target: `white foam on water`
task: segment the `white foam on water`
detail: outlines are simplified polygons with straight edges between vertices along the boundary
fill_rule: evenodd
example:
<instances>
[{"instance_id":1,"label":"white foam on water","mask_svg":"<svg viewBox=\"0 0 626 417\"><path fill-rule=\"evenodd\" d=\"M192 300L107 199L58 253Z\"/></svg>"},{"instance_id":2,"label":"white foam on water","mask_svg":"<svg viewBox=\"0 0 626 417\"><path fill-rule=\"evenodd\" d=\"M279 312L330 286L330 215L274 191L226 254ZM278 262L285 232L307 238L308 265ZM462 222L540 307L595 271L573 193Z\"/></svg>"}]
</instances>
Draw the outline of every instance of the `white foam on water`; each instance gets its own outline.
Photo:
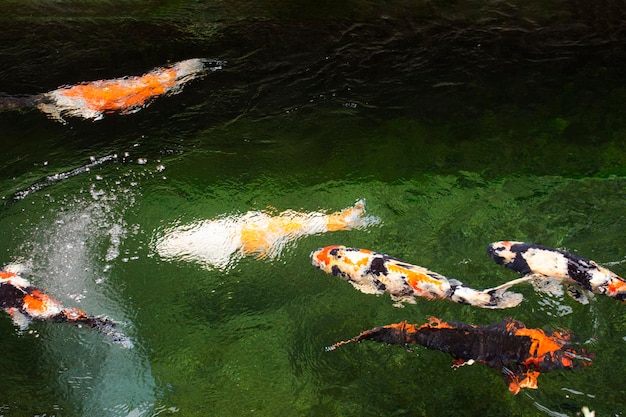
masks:
<instances>
[{"instance_id":1,"label":"white foam on water","mask_svg":"<svg viewBox=\"0 0 626 417\"><path fill-rule=\"evenodd\" d=\"M119 185L110 191L93 186L85 193L79 194L44 218L34 230L24 257L32 262L32 282L68 307L79 307L92 315L103 315L118 322L118 329L127 335L132 329L122 295L118 293L110 279L111 267L120 257L120 249L129 227L123 218L124 211L134 203L134 191ZM49 323L42 327L45 331L38 340L45 345L45 360L49 367L59 366L59 389L65 391L68 398L79 408L82 415L140 416L151 415L157 401L157 387L152 375L150 364L140 345L129 343L115 343L107 336L87 327L78 328L63 323Z\"/></svg>"}]
</instances>

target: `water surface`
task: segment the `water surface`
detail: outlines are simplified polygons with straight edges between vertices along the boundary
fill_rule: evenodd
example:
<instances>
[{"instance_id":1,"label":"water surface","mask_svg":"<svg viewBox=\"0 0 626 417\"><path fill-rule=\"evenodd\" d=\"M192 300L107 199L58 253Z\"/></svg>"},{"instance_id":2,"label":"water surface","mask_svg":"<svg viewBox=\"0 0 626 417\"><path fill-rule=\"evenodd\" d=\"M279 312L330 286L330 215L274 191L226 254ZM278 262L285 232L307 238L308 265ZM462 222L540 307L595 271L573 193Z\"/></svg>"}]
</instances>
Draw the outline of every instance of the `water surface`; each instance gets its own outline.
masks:
<instances>
[{"instance_id":1,"label":"water surface","mask_svg":"<svg viewBox=\"0 0 626 417\"><path fill-rule=\"evenodd\" d=\"M22 262L31 268L30 280L67 304L120 321L136 346L126 350L91 331L53 323L39 323L19 335L7 316L0 318L3 345L0 403L3 415L220 416L575 415L586 405L601 415L622 415L626 402L624 390L626 322L622 303L598 295L586 306L568 298L535 293L529 285L519 287L526 300L514 310L481 310L444 301L424 301L398 309L388 297L363 294L310 266L309 253L320 246L339 244L378 250L480 288L493 286L517 276L489 260L484 246L499 239L525 240L567 249L625 274L626 134L622 9L616 6L611 13L591 6L489 4L481 8L432 4L357 2L314 8L291 2L236 3L154 2L144 5L124 1L85 6L69 1L63 7L28 1L3 16L1 91L9 95L38 94L75 82L140 74L168 62L195 57L226 60L225 68L187 85L180 95L162 98L132 116L111 115L98 122L72 120L65 126L34 110L0 113L0 142L3 146L0 182L1 263ZM405 320L422 324L431 316L486 325L509 315L531 327L570 329L596 357L591 368L543 374L538 389L511 395L497 373L482 364L452 370L450 357L440 352L364 343L325 353L324 347L368 328ZM158 257L153 244L168 227L258 210L338 211L362 198L367 199L367 212L382 219L380 226L302 237L273 259L243 258L226 271Z\"/></svg>"}]
</instances>

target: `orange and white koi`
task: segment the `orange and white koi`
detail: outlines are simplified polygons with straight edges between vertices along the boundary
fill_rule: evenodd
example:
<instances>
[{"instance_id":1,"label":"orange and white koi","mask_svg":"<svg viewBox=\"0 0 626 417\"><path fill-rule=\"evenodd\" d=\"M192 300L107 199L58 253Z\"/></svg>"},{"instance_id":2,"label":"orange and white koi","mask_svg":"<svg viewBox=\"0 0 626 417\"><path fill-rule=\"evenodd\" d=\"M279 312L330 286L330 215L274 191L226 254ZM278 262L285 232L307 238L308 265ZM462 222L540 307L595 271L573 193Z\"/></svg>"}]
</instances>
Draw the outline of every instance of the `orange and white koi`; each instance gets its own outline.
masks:
<instances>
[{"instance_id":1,"label":"orange and white koi","mask_svg":"<svg viewBox=\"0 0 626 417\"><path fill-rule=\"evenodd\" d=\"M208 268L227 268L236 257L255 255L259 258L277 258L285 246L304 236L328 232L363 228L379 223L379 219L365 214L365 200L358 200L355 205L338 212L327 214L321 211L306 213L288 210L275 215L262 211L252 211L239 216L232 216L175 227L165 231L164 235L156 240L155 248L162 258L179 259L197 262Z\"/></svg>"},{"instance_id":2,"label":"orange and white koi","mask_svg":"<svg viewBox=\"0 0 626 417\"><path fill-rule=\"evenodd\" d=\"M115 328L116 323L104 317L88 315L79 308L67 308L40 289L33 286L24 278L10 268L0 270L0 308L4 309L11 317L13 321L21 330L25 330L32 321L48 321L72 323L76 325L91 327L108 336L115 342L128 347L132 346L132 342Z\"/></svg>"},{"instance_id":3,"label":"orange and white koi","mask_svg":"<svg viewBox=\"0 0 626 417\"><path fill-rule=\"evenodd\" d=\"M100 120L108 113L130 114L136 112L150 104L154 98L165 95L170 95L179 93L187 82L203 76L209 71L215 71L222 68L223 62L195 58L181 61L166 67L156 68L144 75L125 77L81 83L76 85L62 87L35 97L34 101L38 109L57 121L65 122L64 117L68 116L94 120Z\"/></svg>"},{"instance_id":4,"label":"orange and white koi","mask_svg":"<svg viewBox=\"0 0 626 417\"><path fill-rule=\"evenodd\" d=\"M481 362L499 371L507 384L510 392L516 394L523 388L538 389L537 380L540 373L554 370L578 368L592 363L592 355L583 349L577 347L570 342L571 336L568 332L559 332L545 333L542 329L528 328L522 323L511 319L505 319L501 322L485 326L453 322L444 322L431 317L429 323L422 325L411 324L404 322L378 327L368 330L349 340L336 343L325 350L330 351L348 343L370 340L392 344L400 344L405 346L416 344L451 354L454 358L453 366L471 365L476 361Z\"/></svg>"},{"instance_id":5,"label":"orange and white koi","mask_svg":"<svg viewBox=\"0 0 626 417\"><path fill-rule=\"evenodd\" d=\"M594 261L560 250L530 243L510 241L501 241L490 244L487 248L488 255L497 263L526 276L528 280L546 280L553 278L563 281L576 283L584 289L597 294L606 295L621 301L626 301L626 280L613 272L599 265Z\"/></svg>"},{"instance_id":6,"label":"orange and white koi","mask_svg":"<svg viewBox=\"0 0 626 417\"><path fill-rule=\"evenodd\" d=\"M363 293L372 294L379 294L388 293L394 301L416 303L415 297L423 297L429 299L447 299L457 303L492 309L515 307L523 300L522 295L505 291L511 286L517 283L517 279L499 286L483 290L476 290L467 286L455 279L451 279L422 267L404 262L385 254L371 251L366 249L348 248L344 246L327 246L311 253L312 264L325 272L346 280Z\"/></svg>"}]
</instances>

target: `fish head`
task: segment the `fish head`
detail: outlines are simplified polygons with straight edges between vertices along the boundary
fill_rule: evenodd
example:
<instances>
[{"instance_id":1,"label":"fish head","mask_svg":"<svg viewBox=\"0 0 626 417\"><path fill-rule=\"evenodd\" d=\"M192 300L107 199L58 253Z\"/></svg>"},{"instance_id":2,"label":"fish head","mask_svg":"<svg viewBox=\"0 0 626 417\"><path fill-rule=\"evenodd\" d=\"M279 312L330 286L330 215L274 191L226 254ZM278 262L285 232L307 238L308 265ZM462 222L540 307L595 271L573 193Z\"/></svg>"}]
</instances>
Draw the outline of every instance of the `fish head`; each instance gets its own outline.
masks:
<instances>
[{"instance_id":1,"label":"fish head","mask_svg":"<svg viewBox=\"0 0 626 417\"><path fill-rule=\"evenodd\" d=\"M513 249L514 245L521 242L502 241L498 241L488 245L487 250L489 256L497 263L501 265L506 266L511 263L514 262L518 252Z\"/></svg>"},{"instance_id":2,"label":"fish head","mask_svg":"<svg viewBox=\"0 0 626 417\"><path fill-rule=\"evenodd\" d=\"M372 255L371 251L364 249L348 248L344 246L335 246L321 248L316 250L311 253L311 260L313 265L317 268L325 272L346 280L356 280L363 268L367 266L371 259Z\"/></svg>"},{"instance_id":3,"label":"fish head","mask_svg":"<svg viewBox=\"0 0 626 417\"><path fill-rule=\"evenodd\" d=\"M491 244L487 247L488 255L498 264L522 274L528 274L533 273L532 269L529 265L526 258L528 253L533 252L541 247L529 243L513 241L499 241Z\"/></svg>"}]
</instances>

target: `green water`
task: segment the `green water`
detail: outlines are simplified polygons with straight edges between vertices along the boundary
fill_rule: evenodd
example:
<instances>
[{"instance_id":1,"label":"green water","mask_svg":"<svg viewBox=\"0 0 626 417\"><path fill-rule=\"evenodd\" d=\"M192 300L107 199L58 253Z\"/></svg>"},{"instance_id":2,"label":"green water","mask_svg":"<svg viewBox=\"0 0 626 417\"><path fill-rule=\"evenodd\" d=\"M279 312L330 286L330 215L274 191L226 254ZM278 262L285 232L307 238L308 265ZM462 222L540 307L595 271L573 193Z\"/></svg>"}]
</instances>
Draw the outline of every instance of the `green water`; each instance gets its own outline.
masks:
<instances>
[{"instance_id":1,"label":"green water","mask_svg":"<svg viewBox=\"0 0 626 417\"><path fill-rule=\"evenodd\" d=\"M224 69L187 86L181 95L163 98L132 116L110 116L99 122L72 121L63 126L34 111L0 113L1 162L0 263L22 262L31 268L29 279L65 303L119 321L135 346L126 350L93 331L55 323L37 323L20 335L6 314L0 318L0 416L441 416L446 415L575 416L586 405L600 416L623 415L626 404L626 322L623 303L596 295L589 305L519 287L526 300L516 309L491 311L426 299L397 309L388 296L366 295L310 266L309 253L320 246L339 244L381 251L482 289L517 277L514 273L494 264L485 253L486 244L499 240L523 240L566 249L592 259L622 275L626 274L626 84L623 78L623 32L615 29L623 10L582 9L578 15L562 4L515 6L494 3L483 8L427 3L352 2L323 9L292 2L232 3L170 2L108 2L117 12L94 5L28 2L5 17L0 90L10 94L35 94L77 81L136 74L177 59L204 57L227 60ZM375 326L403 321L425 323L430 316L485 325L509 316L533 327L570 329L595 357L591 368L547 373L539 377L539 389L511 395L497 372L481 364L451 370L451 356L435 351L362 342L328 353L323 347ZM362 198L367 199L367 212L382 219L381 226L304 237L288 246L276 260L244 258L227 270L207 269L193 263L161 260L152 245L168 226L256 210L338 211ZM46 176L67 172L114 153L117 157L58 181L45 181ZM505 23L528 32L495 30ZM543 31L530 32L529 20Z\"/></svg>"}]
</instances>

